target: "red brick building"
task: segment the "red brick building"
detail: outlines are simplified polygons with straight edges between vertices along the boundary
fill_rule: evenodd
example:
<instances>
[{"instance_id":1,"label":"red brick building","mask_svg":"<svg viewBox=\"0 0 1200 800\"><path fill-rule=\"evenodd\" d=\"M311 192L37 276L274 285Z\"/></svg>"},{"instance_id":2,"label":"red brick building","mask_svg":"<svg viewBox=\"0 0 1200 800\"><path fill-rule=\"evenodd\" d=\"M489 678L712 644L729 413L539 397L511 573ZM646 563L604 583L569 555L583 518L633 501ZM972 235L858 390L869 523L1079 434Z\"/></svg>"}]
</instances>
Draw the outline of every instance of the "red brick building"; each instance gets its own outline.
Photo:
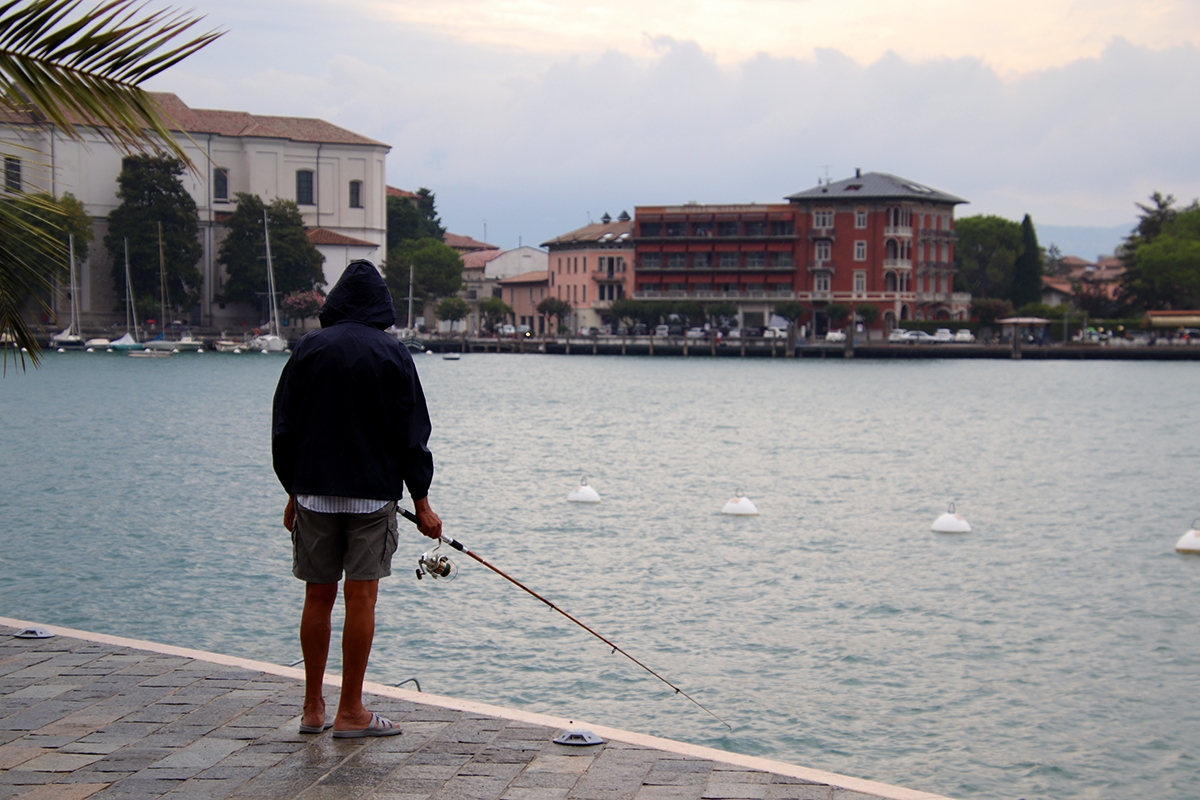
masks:
<instances>
[{"instance_id":1,"label":"red brick building","mask_svg":"<svg viewBox=\"0 0 1200 800\"><path fill-rule=\"evenodd\" d=\"M962 199L893 175L857 172L853 178L821 185L787 197L787 204L640 206L635 209L635 299L681 298L736 302L742 326L758 326L768 321L776 302L799 300L811 310L810 320L819 333L825 330L824 308L831 302L852 306L871 304L881 309L877 328L890 329L903 319L966 319L971 296L953 291L954 257L953 211Z\"/></svg>"}]
</instances>

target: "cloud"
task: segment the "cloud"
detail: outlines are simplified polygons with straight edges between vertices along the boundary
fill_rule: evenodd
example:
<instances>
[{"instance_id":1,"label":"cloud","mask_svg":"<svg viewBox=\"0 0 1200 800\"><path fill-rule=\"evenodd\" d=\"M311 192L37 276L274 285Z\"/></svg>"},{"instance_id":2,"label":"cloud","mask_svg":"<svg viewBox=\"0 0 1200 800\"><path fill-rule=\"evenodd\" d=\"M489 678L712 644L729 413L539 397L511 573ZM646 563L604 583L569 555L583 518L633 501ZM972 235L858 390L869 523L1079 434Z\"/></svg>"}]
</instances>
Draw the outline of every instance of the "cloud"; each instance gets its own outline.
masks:
<instances>
[{"instance_id":1,"label":"cloud","mask_svg":"<svg viewBox=\"0 0 1200 800\"><path fill-rule=\"evenodd\" d=\"M443 219L454 231L482 237L485 218L490 239L506 246L539 242L621 209L652 203L773 201L813 185L819 175L847 176L855 167L898 174L972 200L962 213L998 213L1018 219L1028 211L1042 224L1112 226L1132 220L1134 203L1157 188L1188 200L1200 194L1200 155L1187 141L1200 119L1194 98L1200 85L1200 52L1188 44L1159 49L1113 39L1097 55L1013 76L972 57L913 59L889 51L866 64L840 49L822 48L803 58L757 53L729 64L690 38L640 34L642 56L614 48L590 55L554 56L461 42L436 30L393 29L371 16L331 24L330 35L273 40L271 29L237 29L215 47L155 80L154 87L178 92L191 105L321 117L392 145L388 172L392 185L435 189ZM290 55L278 57L285 39Z\"/></svg>"}]
</instances>

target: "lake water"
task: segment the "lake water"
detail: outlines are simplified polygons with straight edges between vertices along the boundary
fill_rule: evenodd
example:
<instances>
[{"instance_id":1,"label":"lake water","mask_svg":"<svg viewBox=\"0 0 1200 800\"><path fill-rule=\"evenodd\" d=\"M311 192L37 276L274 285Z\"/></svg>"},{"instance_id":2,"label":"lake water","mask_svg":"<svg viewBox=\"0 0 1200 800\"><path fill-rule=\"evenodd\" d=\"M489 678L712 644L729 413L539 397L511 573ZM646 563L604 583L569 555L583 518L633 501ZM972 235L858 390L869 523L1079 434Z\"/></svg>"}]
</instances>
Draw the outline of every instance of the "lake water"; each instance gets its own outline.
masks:
<instances>
[{"instance_id":1,"label":"lake water","mask_svg":"<svg viewBox=\"0 0 1200 800\"><path fill-rule=\"evenodd\" d=\"M732 732L558 615L462 555L453 583L416 582L412 571L429 542L406 525L391 578L382 582L377 642L367 678L391 684L415 676L426 691L584 720L964 798L1196 798L1200 781L1200 558L1173 553L1173 545L1200 513L1200 368L1190 363L681 359L473 354L457 362L417 356L433 417L437 473L431 499L451 535L597 629L730 721ZM0 469L0 614L287 664L300 659L296 636L302 586L290 576L290 542L279 521L285 498L269 467L269 404L284 357L206 353L149 361L104 354L47 354L42 369L0 379L3 460ZM975 530L964 536L933 535L929 525L953 501ZM718 510L740 488L760 507L758 518L725 518ZM569 505L565 498L583 474L605 499L600 506Z\"/></svg>"}]
</instances>

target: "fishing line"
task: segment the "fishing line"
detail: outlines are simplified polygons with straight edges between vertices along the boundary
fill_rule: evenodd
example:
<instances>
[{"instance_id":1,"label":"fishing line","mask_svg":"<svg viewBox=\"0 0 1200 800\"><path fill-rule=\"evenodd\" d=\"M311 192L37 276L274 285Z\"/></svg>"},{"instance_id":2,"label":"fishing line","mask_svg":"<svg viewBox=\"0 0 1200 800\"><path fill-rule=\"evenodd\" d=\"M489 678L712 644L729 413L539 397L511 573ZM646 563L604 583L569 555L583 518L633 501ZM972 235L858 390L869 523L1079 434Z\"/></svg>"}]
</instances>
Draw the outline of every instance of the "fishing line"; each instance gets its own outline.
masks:
<instances>
[{"instance_id":1,"label":"fishing line","mask_svg":"<svg viewBox=\"0 0 1200 800\"><path fill-rule=\"evenodd\" d=\"M443 535L439 541L465 554L559 613L610 647L613 653L620 653L646 671L684 697L731 730L732 726L682 689L596 631L530 588L493 565L469 549L462 543L454 539ZM426 574L435 579L453 579L457 570L446 556L422 554L416 571L418 580ZM418 518L414 513L399 507L399 513L414 524L418 524Z\"/></svg>"}]
</instances>

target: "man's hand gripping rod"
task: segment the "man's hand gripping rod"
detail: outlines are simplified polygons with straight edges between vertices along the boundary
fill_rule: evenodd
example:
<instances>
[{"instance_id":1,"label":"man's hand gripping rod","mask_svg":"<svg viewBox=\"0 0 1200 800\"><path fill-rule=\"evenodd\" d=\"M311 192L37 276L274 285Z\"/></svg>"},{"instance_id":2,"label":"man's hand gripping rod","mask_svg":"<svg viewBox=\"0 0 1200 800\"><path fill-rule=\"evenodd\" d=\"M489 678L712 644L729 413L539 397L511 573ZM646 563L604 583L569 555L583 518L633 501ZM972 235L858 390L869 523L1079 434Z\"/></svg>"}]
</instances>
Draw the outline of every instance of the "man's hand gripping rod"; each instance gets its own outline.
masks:
<instances>
[{"instance_id":1,"label":"man's hand gripping rod","mask_svg":"<svg viewBox=\"0 0 1200 800\"><path fill-rule=\"evenodd\" d=\"M467 548L464 544L452 538L442 535L440 540L455 549L465 554L559 613L612 648L613 653L619 652L658 679L672 688L674 692L681 695L732 730L732 726L674 684L602 635L544 597L510 576ZM399 513L414 524L418 522L417 515L401 507Z\"/></svg>"}]
</instances>

